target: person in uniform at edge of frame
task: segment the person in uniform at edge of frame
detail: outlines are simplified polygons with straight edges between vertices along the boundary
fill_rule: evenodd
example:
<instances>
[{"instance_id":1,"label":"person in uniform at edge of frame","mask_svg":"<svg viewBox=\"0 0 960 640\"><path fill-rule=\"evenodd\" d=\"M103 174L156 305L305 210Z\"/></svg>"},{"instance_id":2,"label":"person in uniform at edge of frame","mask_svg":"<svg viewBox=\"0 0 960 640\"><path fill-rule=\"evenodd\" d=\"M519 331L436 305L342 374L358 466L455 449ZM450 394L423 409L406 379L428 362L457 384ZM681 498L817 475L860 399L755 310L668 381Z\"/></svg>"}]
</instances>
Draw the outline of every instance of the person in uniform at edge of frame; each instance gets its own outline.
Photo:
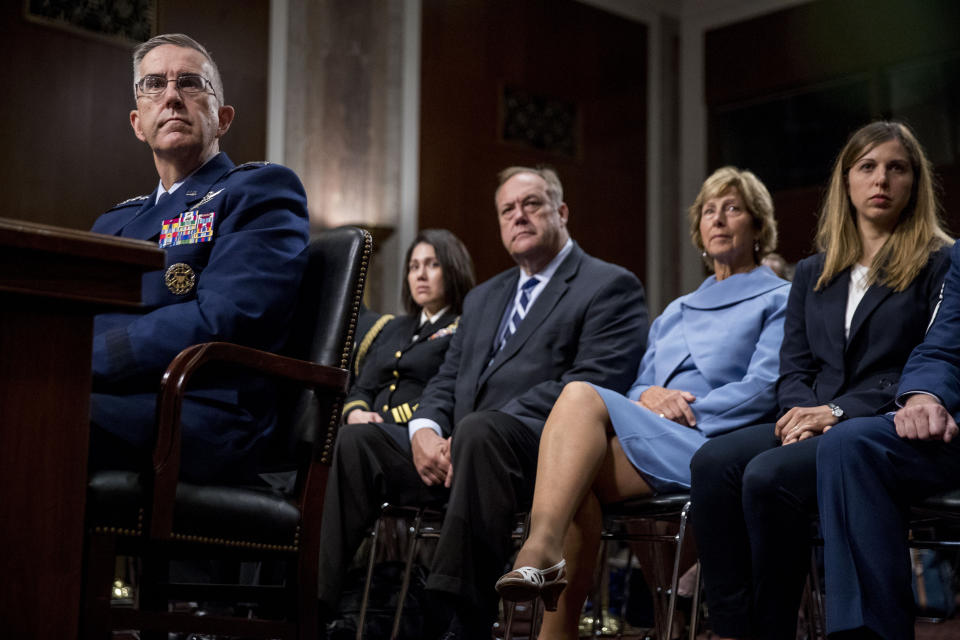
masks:
<instances>
[{"instance_id":1,"label":"person in uniform at edge of frame","mask_svg":"<svg viewBox=\"0 0 960 640\"><path fill-rule=\"evenodd\" d=\"M437 375L431 379L409 424L409 441L399 443L376 425L356 425L341 430L336 446L324 514L320 574L321 613L330 616L336 611L345 567L377 516L382 502L448 504L427 583L430 600L425 637L489 639L498 601L492 585L512 551L511 533L517 512L527 507L532 494L539 436L550 409L566 382L581 379L625 392L637 369L648 329L642 285L630 272L588 255L571 239L567 227L569 213L556 172L543 168L511 167L501 172L495 199L502 242L517 266L479 285L467 295L459 326Z\"/></svg>"},{"instance_id":2,"label":"person in uniform at edge of frame","mask_svg":"<svg viewBox=\"0 0 960 640\"><path fill-rule=\"evenodd\" d=\"M134 134L151 148L160 184L150 195L131 198L110 209L94 223L93 232L154 242L166 252L165 269L143 275L143 313L104 313L95 318L91 412L91 469L136 466L146 461L154 439L156 395L164 369L184 347L209 341L226 341L273 351L283 345L305 266L309 229L305 192L295 173L281 166L258 162L235 166L218 145L234 119L234 108L225 104L222 82L216 65L204 46L184 34L164 34L139 45L133 55L135 108L129 115ZM273 428L276 416L271 384L223 370L194 378L182 408L182 477L193 481L226 480L245 481L253 477L259 452Z\"/></svg>"}]
</instances>

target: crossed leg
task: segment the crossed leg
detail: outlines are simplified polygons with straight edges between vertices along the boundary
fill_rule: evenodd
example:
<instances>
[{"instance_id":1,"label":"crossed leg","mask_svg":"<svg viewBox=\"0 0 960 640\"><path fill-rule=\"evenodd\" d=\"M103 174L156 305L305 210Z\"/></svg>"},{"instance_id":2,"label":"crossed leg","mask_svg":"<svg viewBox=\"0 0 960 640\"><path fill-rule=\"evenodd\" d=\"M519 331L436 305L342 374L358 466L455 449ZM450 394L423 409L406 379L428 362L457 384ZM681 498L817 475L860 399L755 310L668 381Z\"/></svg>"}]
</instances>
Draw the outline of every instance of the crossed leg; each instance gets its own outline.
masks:
<instances>
[{"instance_id":1,"label":"crossed leg","mask_svg":"<svg viewBox=\"0 0 960 640\"><path fill-rule=\"evenodd\" d=\"M545 640L577 638L580 612L592 582L594 565L599 547L601 526L601 505L633 497L653 494L651 488L628 460L612 428L606 406L600 396L589 384L574 381L564 388L548 418L541 436L529 536L519 552L514 566L550 567L563 558L567 561L568 585L561 595L556 612L545 613L541 636Z\"/></svg>"}]
</instances>

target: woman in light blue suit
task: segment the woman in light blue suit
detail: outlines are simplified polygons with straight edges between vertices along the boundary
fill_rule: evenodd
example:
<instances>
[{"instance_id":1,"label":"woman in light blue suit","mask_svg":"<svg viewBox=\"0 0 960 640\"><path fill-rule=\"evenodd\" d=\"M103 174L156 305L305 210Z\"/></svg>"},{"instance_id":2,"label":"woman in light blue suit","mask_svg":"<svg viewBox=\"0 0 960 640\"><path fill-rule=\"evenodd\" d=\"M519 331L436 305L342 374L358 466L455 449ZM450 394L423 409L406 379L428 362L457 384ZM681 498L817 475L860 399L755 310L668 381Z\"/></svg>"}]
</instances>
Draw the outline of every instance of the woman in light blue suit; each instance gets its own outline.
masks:
<instances>
[{"instance_id":1,"label":"woman in light blue suit","mask_svg":"<svg viewBox=\"0 0 960 640\"><path fill-rule=\"evenodd\" d=\"M789 284L762 267L718 281L715 275L704 281L697 290L673 301L653 323L637 380L626 396L596 386L629 460L643 474L656 493L689 489L689 459L706 439L771 416L775 408L775 391L784 313ZM653 412L649 395L663 396L666 387L680 389L687 406L678 408L667 401L661 411ZM677 423L694 428L677 429Z\"/></svg>"},{"instance_id":2,"label":"woman in light blue suit","mask_svg":"<svg viewBox=\"0 0 960 640\"><path fill-rule=\"evenodd\" d=\"M789 284L758 264L777 245L772 201L766 188L752 173L724 166L707 179L690 211L691 237L714 272L696 291L673 301L651 327L647 349L637 379L627 396L586 383L567 384L548 418L541 439L529 537L517 557L515 569L498 580L497 589L506 601L528 601L540 596L549 612L544 619L542 637L577 638L579 614L591 583L601 524L600 504L689 487L689 459L709 437L764 418L775 409L775 386Z\"/></svg>"}]
</instances>

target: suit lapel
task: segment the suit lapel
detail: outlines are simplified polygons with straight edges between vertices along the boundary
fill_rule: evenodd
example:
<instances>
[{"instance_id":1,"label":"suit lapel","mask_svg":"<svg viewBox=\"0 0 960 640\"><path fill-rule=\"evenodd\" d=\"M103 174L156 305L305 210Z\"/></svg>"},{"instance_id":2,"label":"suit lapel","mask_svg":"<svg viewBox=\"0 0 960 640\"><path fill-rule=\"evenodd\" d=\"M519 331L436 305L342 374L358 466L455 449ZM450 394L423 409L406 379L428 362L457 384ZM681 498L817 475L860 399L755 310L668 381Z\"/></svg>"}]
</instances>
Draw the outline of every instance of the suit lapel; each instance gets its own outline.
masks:
<instances>
[{"instance_id":1,"label":"suit lapel","mask_svg":"<svg viewBox=\"0 0 960 640\"><path fill-rule=\"evenodd\" d=\"M110 221L109 225L105 225L98 221L98 232L104 234L117 236L121 235L124 229L135 219L145 212L154 207L154 203L156 199L157 188L152 193L140 202L140 206L136 207L131 206L122 211L107 217Z\"/></svg>"},{"instance_id":2,"label":"suit lapel","mask_svg":"<svg viewBox=\"0 0 960 640\"><path fill-rule=\"evenodd\" d=\"M409 331L409 335L419 335L418 339L415 344L426 342L434 333L446 327L454 321L456 317L452 311L447 311L434 322L429 322L418 330L419 316L415 316Z\"/></svg>"},{"instance_id":3,"label":"suit lapel","mask_svg":"<svg viewBox=\"0 0 960 640\"><path fill-rule=\"evenodd\" d=\"M160 236L163 221L168 219L177 217L179 213L183 211L182 195L179 189L165 198L157 205L152 204L156 196L150 197L149 204L141 208L133 218L120 229L121 236L155 240Z\"/></svg>"},{"instance_id":4,"label":"suit lapel","mask_svg":"<svg viewBox=\"0 0 960 640\"><path fill-rule=\"evenodd\" d=\"M846 340L844 334L845 313L849 287L849 269L836 277L819 293L822 311L820 315L820 320L824 326L823 336L825 334L829 343L827 353L842 354L845 350ZM809 328L806 333L815 335L817 333Z\"/></svg>"},{"instance_id":5,"label":"suit lapel","mask_svg":"<svg viewBox=\"0 0 960 640\"><path fill-rule=\"evenodd\" d=\"M866 320L880 304L884 300L892 293L892 290L884 285L875 283L868 288L856 309L852 319L848 337L846 341L846 346L849 347Z\"/></svg>"},{"instance_id":6,"label":"suit lapel","mask_svg":"<svg viewBox=\"0 0 960 640\"><path fill-rule=\"evenodd\" d=\"M569 256L563 261L546 286L535 301L515 333L507 342L503 349L496 353L492 363L483 373L480 380L481 384L497 369L516 354L526 342L550 315L560 300L569 288L569 280L575 276L580 264L582 251L575 245Z\"/></svg>"},{"instance_id":7,"label":"suit lapel","mask_svg":"<svg viewBox=\"0 0 960 640\"><path fill-rule=\"evenodd\" d=\"M476 389L480 386L489 374L494 365L487 366L493 351L493 344L505 310L508 304L512 305L516 292L520 271L518 267L509 271L498 286L488 294L488 301L478 321L476 344L470 371L472 379L477 380ZM495 355L494 364L500 355L499 351Z\"/></svg>"}]
</instances>

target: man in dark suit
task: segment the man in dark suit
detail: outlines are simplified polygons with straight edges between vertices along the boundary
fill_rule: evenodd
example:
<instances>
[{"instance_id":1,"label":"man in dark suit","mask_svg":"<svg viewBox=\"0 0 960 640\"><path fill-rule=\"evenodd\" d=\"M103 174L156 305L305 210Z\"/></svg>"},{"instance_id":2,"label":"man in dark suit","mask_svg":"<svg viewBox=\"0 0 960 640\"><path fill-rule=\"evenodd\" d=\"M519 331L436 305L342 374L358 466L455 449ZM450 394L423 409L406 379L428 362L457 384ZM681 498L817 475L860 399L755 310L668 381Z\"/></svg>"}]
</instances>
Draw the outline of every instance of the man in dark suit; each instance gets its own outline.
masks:
<instances>
[{"instance_id":1,"label":"man in dark suit","mask_svg":"<svg viewBox=\"0 0 960 640\"><path fill-rule=\"evenodd\" d=\"M923 342L914 349L904 369L897 392L898 410L895 414L847 421L825 433L817 450L818 497L824 543L827 631L843 638L913 638L914 605L907 537L909 505L930 495L960 486L960 443L957 420L960 415L960 244L955 244L951 253L951 264L943 285L941 304Z\"/></svg>"},{"instance_id":2,"label":"man in dark suit","mask_svg":"<svg viewBox=\"0 0 960 640\"><path fill-rule=\"evenodd\" d=\"M135 135L150 147L160 180L153 193L123 201L99 218L91 229L95 232L155 242L166 251L166 268L143 276L144 313L109 313L96 316L93 350L93 373L91 466L113 468L143 459L152 445L156 394L163 371L176 354L189 345L218 339L275 351L283 344L305 264L309 225L304 190L297 176L284 167L259 162L236 166L218 148L233 119L234 108L224 103L222 82L215 63L203 46L181 33L153 37L133 52L135 108L129 116ZM244 479L255 470L257 454L275 421L275 395L266 383L226 371L214 376L197 376L183 409L182 475L192 479Z\"/></svg>"},{"instance_id":3,"label":"man in dark suit","mask_svg":"<svg viewBox=\"0 0 960 640\"><path fill-rule=\"evenodd\" d=\"M641 283L628 271L587 255L570 238L567 229L568 211L557 175L552 170L511 167L501 173L495 200L503 245L519 265L476 287L466 298L461 321L439 372L429 383L409 424L410 446L401 446L375 425L346 425L339 434L327 495L322 534L320 593L326 607L336 608L344 568L385 500L398 503L447 502L446 514L426 586L435 597L433 609L425 617L449 637L489 638L497 602L493 584L505 567L511 548L510 535L516 512L527 507L532 494L540 431L565 382L584 380L624 392L634 378L646 343L647 319Z\"/></svg>"}]
</instances>

